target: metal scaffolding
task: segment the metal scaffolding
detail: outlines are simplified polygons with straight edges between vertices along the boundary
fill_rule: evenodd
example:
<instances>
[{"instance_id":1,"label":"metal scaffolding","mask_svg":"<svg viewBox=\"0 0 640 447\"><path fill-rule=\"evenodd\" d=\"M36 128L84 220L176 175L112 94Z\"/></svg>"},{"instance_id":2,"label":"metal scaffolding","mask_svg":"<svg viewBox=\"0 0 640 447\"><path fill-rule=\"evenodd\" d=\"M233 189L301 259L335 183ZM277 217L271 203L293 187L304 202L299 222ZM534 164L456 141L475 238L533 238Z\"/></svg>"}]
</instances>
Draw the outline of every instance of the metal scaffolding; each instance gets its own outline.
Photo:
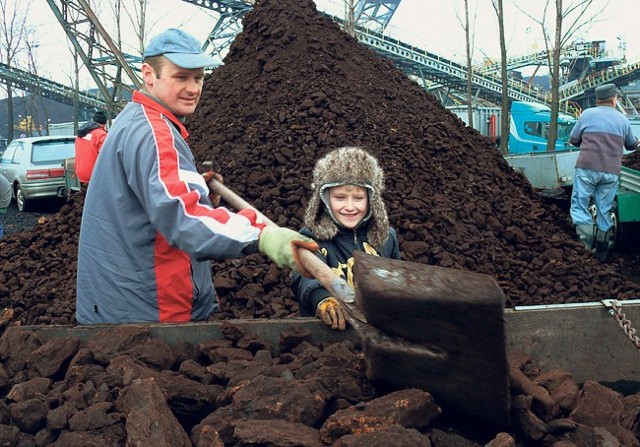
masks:
<instances>
[{"instance_id":1,"label":"metal scaffolding","mask_svg":"<svg viewBox=\"0 0 640 447\"><path fill-rule=\"evenodd\" d=\"M120 51L102 25L86 0L46 0L63 27L71 43L91 75L103 98L103 103L99 107L108 109L113 115L121 108L129 92L140 87L141 82L137 74L141 61L140 57L125 54ZM465 92L468 73L466 66L425 50L384 35L384 31L400 4L401 0L358 0L355 6L355 37L364 45L373 49L383 56L390 59L409 76L419 79L425 88L435 94L437 89L442 88ZM225 51L242 28L242 17L253 8L254 0L181 0L215 12L219 16L203 45L203 50L221 59ZM596 86L605 82L613 82L617 85L624 85L640 78L640 62L634 61L589 74L576 81L563 85L560 90L560 101L584 103L592 97ZM495 103L501 103L501 82L498 63L474 69L472 77L473 87L477 97ZM529 83L510 76L508 80L510 98L514 100L533 101L547 104L551 101L550 94ZM508 66L512 69L533 64L543 64L547 57L545 51L509 59ZM72 89L65 90L41 77L37 84L42 94L63 96L72 93ZM345 19L325 14L343 26ZM0 70L0 74L7 83L8 76Z\"/></svg>"}]
</instances>

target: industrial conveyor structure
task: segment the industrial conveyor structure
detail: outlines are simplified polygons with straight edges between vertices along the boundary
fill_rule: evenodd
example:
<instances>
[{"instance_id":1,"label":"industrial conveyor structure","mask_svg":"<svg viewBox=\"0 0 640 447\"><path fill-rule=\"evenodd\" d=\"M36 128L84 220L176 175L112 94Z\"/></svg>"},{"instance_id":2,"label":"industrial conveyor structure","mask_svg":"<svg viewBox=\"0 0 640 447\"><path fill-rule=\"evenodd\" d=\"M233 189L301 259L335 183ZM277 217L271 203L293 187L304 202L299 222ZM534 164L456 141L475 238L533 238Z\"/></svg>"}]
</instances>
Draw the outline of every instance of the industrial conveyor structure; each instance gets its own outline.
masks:
<instances>
[{"instance_id":1,"label":"industrial conveyor structure","mask_svg":"<svg viewBox=\"0 0 640 447\"><path fill-rule=\"evenodd\" d=\"M123 90L132 90L141 84L135 70L141 61L139 57L122 53L102 26L86 0L46 0L61 24L104 98L105 109L116 111L120 109L124 101ZM428 90L443 86L462 92L466 91L467 66L382 34L402 0L360 0L355 3L355 37L362 43L392 61L408 75L421 79ZM253 6L253 0L181 0L185 2L217 12L220 16L202 47L211 54L219 57L241 30L241 19ZM609 81L621 86L640 78L640 60L630 63L615 65L564 84L560 89L560 102L575 101L584 108L593 97L596 86ZM502 102L502 85L498 62L475 70L472 77L473 88L479 98L498 104ZM550 93L531 84L510 76L508 80L508 95L511 100L537 102L549 105L551 99ZM530 65L541 65L547 61L546 51L510 58L507 65L510 70ZM49 91L48 83L40 82L42 93ZM343 26L344 19L325 14Z\"/></svg>"},{"instance_id":2,"label":"industrial conveyor structure","mask_svg":"<svg viewBox=\"0 0 640 447\"><path fill-rule=\"evenodd\" d=\"M572 102L577 103L583 109L595 105L595 87L607 83L613 83L620 87L632 83L640 78L640 58L628 62L621 57L611 57L595 45L602 42L597 41L592 43L575 44L563 50L561 56L566 72L565 79L559 90L559 103ZM514 70L528 66L539 66L548 63L548 51L540 51L507 59L507 71ZM500 74L501 65L498 61L478 67L474 70L487 75ZM625 108L625 113L638 114L632 104ZM549 105L550 98L539 101Z\"/></svg>"},{"instance_id":3,"label":"industrial conveyor structure","mask_svg":"<svg viewBox=\"0 0 640 447\"><path fill-rule=\"evenodd\" d=\"M547 63L548 59L548 55L547 51L541 51L528 54L511 57L507 58L507 71L515 70L524 67L534 65L541 65ZM500 73L501 69L501 61L494 61L490 63L475 67L474 70L480 73L486 74L493 73Z\"/></svg>"},{"instance_id":4,"label":"industrial conveyor structure","mask_svg":"<svg viewBox=\"0 0 640 447\"><path fill-rule=\"evenodd\" d=\"M94 97L61 84L32 74L27 71L4 64L0 62L0 80L3 84L18 88L24 91L51 99L69 105L74 105L75 97L81 107L92 108L100 108L104 107L105 103L102 99Z\"/></svg>"},{"instance_id":5,"label":"industrial conveyor structure","mask_svg":"<svg viewBox=\"0 0 640 447\"><path fill-rule=\"evenodd\" d=\"M141 86L141 81L135 71L135 64L141 63L140 56L124 55L101 24L87 0L46 0L57 19L64 29L67 36L72 45L91 75L93 80L103 96L105 108L112 117L121 109L124 104L126 95L122 92L132 90Z\"/></svg>"},{"instance_id":6,"label":"industrial conveyor structure","mask_svg":"<svg viewBox=\"0 0 640 447\"><path fill-rule=\"evenodd\" d=\"M390 59L407 74L430 80L465 92L468 72L466 66L435 54L398 40L361 27L356 27L356 37L363 44L371 48L383 56ZM477 92L478 96L494 103L502 103L502 87L500 75L495 73L484 74L479 72L474 72L472 77L473 87ZM546 102L547 93L537 87L511 77L508 79L509 91L509 96L512 100L536 102ZM341 19L333 17L337 21L341 21Z\"/></svg>"},{"instance_id":7,"label":"industrial conveyor structure","mask_svg":"<svg viewBox=\"0 0 640 447\"><path fill-rule=\"evenodd\" d=\"M228 48L235 37L242 30L241 19L253 6L254 0L181 0L188 3L217 12L219 17L203 46L203 50L222 60L222 53ZM354 20L357 26L382 32L386 27L400 4L401 0L358 0L354 5Z\"/></svg>"},{"instance_id":8,"label":"industrial conveyor structure","mask_svg":"<svg viewBox=\"0 0 640 447\"><path fill-rule=\"evenodd\" d=\"M599 85L606 83L613 83L619 86L628 84L640 78L640 59L636 59L628 63L610 66L603 70L591 74L582 79L571 81L561 86L559 90L560 101L576 100L587 96L594 97L595 88Z\"/></svg>"}]
</instances>

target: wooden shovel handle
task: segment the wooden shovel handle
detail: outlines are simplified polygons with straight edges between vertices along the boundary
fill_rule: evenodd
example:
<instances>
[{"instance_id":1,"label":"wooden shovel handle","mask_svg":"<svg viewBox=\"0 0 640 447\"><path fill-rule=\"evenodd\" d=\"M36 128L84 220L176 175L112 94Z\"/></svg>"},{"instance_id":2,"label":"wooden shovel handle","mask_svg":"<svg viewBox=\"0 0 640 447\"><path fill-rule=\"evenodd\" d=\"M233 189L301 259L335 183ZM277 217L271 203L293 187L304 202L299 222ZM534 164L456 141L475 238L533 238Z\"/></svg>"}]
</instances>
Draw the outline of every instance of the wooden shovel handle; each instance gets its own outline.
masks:
<instances>
[{"instance_id":1,"label":"wooden shovel handle","mask_svg":"<svg viewBox=\"0 0 640 447\"><path fill-rule=\"evenodd\" d=\"M320 259L312 252L308 250L299 248L298 253L299 259L305 269L316 279L335 297L342 302L343 306L350 316L361 322L367 322L359 309L355 305L355 295L354 291L343 278L336 276L329 266ZM218 193L228 204L236 210L251 208L255 210L255 208L241 197L211 176L204 176L211 191ZM270 227L278 225L256 209L256 211Z\"/></svg>"},{"instance_id":2,"label":"wooden shovel handle","mask_svg":"<svg viewBox=\"0 0 640 447\"><path fill-rule=\"evenodd\" d=\"M238 211L248 208L254 209L269 226L276 226L278 225L255 208L236 193L214 178L205 176L205 179L210 190L218 194L233 208Z\"/></svg>"}]
</instances>

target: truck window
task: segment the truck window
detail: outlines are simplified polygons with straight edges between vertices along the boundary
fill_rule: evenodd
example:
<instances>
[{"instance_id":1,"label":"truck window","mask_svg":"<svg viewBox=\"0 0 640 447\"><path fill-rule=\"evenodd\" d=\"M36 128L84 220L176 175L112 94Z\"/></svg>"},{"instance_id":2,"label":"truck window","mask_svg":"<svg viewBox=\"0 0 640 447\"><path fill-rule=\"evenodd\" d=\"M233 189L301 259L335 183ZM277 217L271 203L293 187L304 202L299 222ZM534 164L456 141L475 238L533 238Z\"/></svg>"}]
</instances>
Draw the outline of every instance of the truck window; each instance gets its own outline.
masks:
<instances>
[{"instance_id":1,"label":"truck window","mask_svg":"<svg viewBox=\"0 0 640 447\"><path fill-rule=\"evenodd\" d=\"M558 123L558 134L557 139L565 142L569 141L570 135L575 123Z\"/></svg>"},{"instance_id":2,"label":"truck window","mask_svg":"<svg viewBox=\"0 0 640 447\"><path fill-rule=\"evenodd\" d=\"M524 121L524 129L526 134L542 138L546 138L547 133L547 123Z\"/></svg>"}]
</instances>

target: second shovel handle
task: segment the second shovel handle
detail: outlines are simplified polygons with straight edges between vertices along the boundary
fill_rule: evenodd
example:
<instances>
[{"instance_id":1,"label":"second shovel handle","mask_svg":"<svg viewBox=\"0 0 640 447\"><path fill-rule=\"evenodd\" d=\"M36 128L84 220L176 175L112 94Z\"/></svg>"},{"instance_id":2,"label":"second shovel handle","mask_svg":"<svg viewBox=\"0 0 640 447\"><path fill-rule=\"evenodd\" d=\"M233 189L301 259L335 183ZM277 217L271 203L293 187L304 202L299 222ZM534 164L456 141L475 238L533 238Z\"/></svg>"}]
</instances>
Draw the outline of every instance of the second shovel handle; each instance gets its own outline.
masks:
<instances>
[{"instance_id":1,"label":"second shovel handle","mask_svg":"<svg viewBox=\"0 0 640 447\"><path fill-rule=\"evenodd\" d=\"M254 209L268 225L278 225L256 209L245 200L222 183L218 181L215 178L211 177L207 179L207 184L210 190L217 193L233 208L238 211L248 208Z\"/></svg>"}]
</instances>

